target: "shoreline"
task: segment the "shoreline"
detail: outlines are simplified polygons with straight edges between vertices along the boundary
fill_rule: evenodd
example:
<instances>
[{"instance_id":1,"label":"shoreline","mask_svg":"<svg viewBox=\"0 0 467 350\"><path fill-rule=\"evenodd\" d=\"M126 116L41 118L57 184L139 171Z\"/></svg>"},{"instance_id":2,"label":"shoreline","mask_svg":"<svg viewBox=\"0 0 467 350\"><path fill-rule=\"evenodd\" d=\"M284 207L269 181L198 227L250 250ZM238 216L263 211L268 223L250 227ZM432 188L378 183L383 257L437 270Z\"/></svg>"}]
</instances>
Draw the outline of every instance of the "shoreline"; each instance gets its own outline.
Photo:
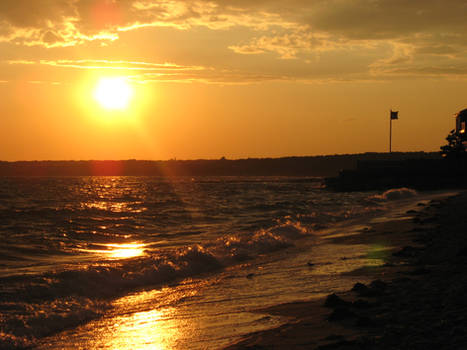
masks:
<instances>
[{"instance_id":1,"label":"shoreline","mask_svg":"<svg viewBox=\"0 0 467 350\"><path fill-rule=\"evenodd\" d=\"M180 176L280 176L307 177L318 177L337 176L341 169L354 169L359 161L400 161L406 159L441 159L440 152L406 152L378 153L370 152L367 153L306 156L290 156L271 158L253 158L227 159L223 156L219 159L193 159L182 160L178 159L162 160L139 160L135 159L119 160L47 160L25 161L0 161L0 177L5 176L161 176L165 177Z\"/></svg>"},{"instance_id":2,"label":"shoreline","mask_svg":"<svg viewBox=\"0 0 467 350\"><path fill-rule=\"evenodd\" d=\"M325 298L277 305L257 312L289 318L286 323L276 328L249 334L242 340L225 348L230 350L249 349L454 349L467 348L467 303L467 265L467 239L464 235L467 223L463 210L467 205L467 192L439 200L432 200L429 205L419 205L420 211L409 210L410 218L372 223L370 229L354 235L332 238L335 244L352 244L387 241L394 247L389 253L385 264L379 267L369 267L350 272L366 281L374 280L366 284L358 283L350 290L343 293L331 294Z\"/></svg>"}]
</instances>

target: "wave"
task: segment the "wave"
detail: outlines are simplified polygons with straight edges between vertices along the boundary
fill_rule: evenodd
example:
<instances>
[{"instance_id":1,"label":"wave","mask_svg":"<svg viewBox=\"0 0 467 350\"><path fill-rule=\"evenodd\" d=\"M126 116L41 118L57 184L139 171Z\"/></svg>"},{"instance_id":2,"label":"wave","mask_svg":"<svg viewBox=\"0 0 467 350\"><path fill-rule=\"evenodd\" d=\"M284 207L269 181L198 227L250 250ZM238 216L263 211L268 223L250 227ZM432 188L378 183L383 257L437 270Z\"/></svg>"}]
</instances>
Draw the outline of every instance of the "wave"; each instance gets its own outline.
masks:
<instances>
[{"instance_id":1,"label":"wave","mask_svg":"<svg viewBox=\"0 0 467 350\"><path fill-rule=\"evenodd\" d=\"M111 305L112 300L133 290L156 287L184 279L221 270L227 267L293 246L300 238L313 237L314 228L321 228L327 224L367 213L375 208L362 207L357 209L335 212L295 216L296 220L290 217L267 229L261 229L248 233L235 233L225 235L213 241L177 248L166 248L150 251L144 256L116 261L101 261L82 268L68 266L66 270L45 273L31 276L17 275L0 278L0 312L2 316L0 323L0 349L18 349L32 347L41 338L87 322L102 315Z\"/></svg>"},{"instance_id":2,"label":"wave","mask_svg":"<svg viewBox=\"0 0 467 350\"><path fill-rule=\"evenodd\" d=\"M104 311L109 308L109 304L105 302L92 300L88 298L75 298L70 297L46 302L33 300L29 302L8 303L2 302L0 305L0 310L2 314L0 321L0 348L5 350L30 348L34 346L37 340L57 332L80 325L103 315Z\"/></svg>"},{"instance_id":3,"label":"wave","mask_svg":"<svg viewBox=\"0 0 467 350\"><path fill-rule=\"evenodd\" d=\"M198 244L176 249L168 249L156 251L140 257L111 262L105 261L89 265L84 268L77 268L34 276L25 276L19 275L0 278L0 283L7 285L13 285L25 287L8 291L4 289L0 291L0 299L13 301L17 300L38 299L46 300L70 295L102 298L111 297L129 289L168 282L174 279L187 277L219 269L246 259L252 259L261 254L265 254L294 245L293 241L303 237L311 232L299 223L287 221L268 229L262 229L250 234L237 234L227 235L204 245Z\"/></svg>"},{"instance_id":4,"label":"wave","mask_svg":"<svg viewBox=\"0 0 467 350\"><path fill-rule=\"evenodd\" d=\"M376 200L383 201L389 201L405 199L412 198L418 195L417 191L414 190L409 188L403 187L404 188L399 188L391 189L386 191L380 195L375 195L369 198Z\"/></svg>"},{"instance_id":5,"label":"wave","mask_svg":"<svg viewBox=\"0 0 467 350\"><path fill-rule=\"evenodd\" d=\"M233 218L242 218L242 222L237 224L234 232L221 236L206 234L205 226L223 233L226 225L214 226L214 221L219 220L215 215L206 216L207 226L197 225L196 216L185 215L187 208L176 208L179 202L161 210L138 216L127 213L107 213L96 207L61 212L54 209L36 210L27 209L27 215L33 218L50 219L46 223L60 226L55 231L66 233L69 246L73 248L81 242L107 241L103 235L111 235L113 243L118 234L111 232L122 230L124 234L143 233L140 237L149 237L146 255L122 260L97 260L85 266L66 264L58 265L56 271L33 275L14 275L0 278L0 349L13 349L33 346L37 339L90 320L103 314L110 306L113 299L139 288L152 288L202 274L214 272L233 265L295 245L297 240L306 237L312 237L314 231L344 220L362 216L375 215L385 209L384 202L414 196L416 192L409 189L394 189L368 199L368 194L329 194L321 191L318 196L313 192L299 200L280 199L270 203L257 203L249 197L244 206L239 209L231 205L225 206L221 203L214 208L225 208ZM212 238L202 243L179 247L154 244L170 236L185 237L199 234L201 241L207 237ZM34 235L27 230L18 230L18 223L12 222L8 232L25 232L32 235L26 241L31 242ZM252 216L251 211L267 212L268 214ZM52 251L61 250L52 243L48 247ZM109 226L112 230L99 229L99 225ZM8 217L8 213L0 211L0 216ZM182 220L186 220L190 225L181 225ZM57 245L64 241L56 238ZM217 212L206 209L206 213ZM280 209L284 215L275 212ZM33 246L39 250L43 246ZM28 219L27 223L36 222ZM157 230L157 235L150 235Z\"/></svg>"},{"instance_id":6,"label":"wave","mask_svg":"<svg viewBox=\"0 0 467 350\"><path fill-rule=\"evenodd\" d=\"M298 222L286 221L285 223L277 225L267 230L261 229L255 232L251 237L247 235L230 235L220 238L213 250L223 263L231 264L240 261L254 258L260 254L264 254L286 248L293 245L293 240L301 238L310 233L310 229L304 227Z\"/></svg>"},{"instance_id":7,"label":"wave","mask_svg":"<svg viewBox=\"0 0 467 350\"><path fill-rule=\"evenodd\" d=\"M0 312L2 316L0 323L0 349L14 349L30 347L40 338L67 328L76 326L99 316L108 308L112 299L135 289L156 286L182 279L219 270L231 265L265 254L292 246L294 241L307 235L311 232L299 223L288 221L266 230L259 230L250 234L234 234L225 236L205 245L198 244L176 249L168 249L140 257L109 263L108 261L90 265L84 268L78 268L32 276L19 275L0 278L0 285L4 286L0 291Z\"/></svg>"}]
</instances>

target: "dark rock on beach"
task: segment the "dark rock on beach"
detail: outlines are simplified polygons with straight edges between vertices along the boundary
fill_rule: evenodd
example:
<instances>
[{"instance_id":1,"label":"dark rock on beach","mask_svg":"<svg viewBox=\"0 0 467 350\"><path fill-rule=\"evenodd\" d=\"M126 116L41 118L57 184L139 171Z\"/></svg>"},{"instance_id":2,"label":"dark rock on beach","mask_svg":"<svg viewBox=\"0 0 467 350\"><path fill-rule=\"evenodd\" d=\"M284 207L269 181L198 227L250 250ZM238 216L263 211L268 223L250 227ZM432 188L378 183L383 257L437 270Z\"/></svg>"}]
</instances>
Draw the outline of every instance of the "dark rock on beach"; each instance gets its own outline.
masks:
<instances>
[{"instance_id":1,"label":"dark rock on beach","mask_svg":"<svg viewBox=\"0 0 467 350\"><path fill-rule=\"evenodd\" d=\"M353 307L357 309L368 309L372 307L374 305L369 302L369 301L361 299L356 299L352 304Z\"/></svg>"},{"instance_id":2,"label":"dark rock on beach","mask_svg":"<svg viewBox=\"0 0 467 350\"><path fill-rule=\"evenodd\" d=\"M326 307L333 308L341 306L347 306L351 304L351 303L344 300L335 294L334 293L329 295L328 295L325 301L324 306Z\"/></svg>"},{"instance_id":3,"label":"dark rock on beach","mask_svg":"<svg viewBox=\"0 0 467 350\"><path fill-rule=\"evenodd\" d=\"M378 296L382 294L386 288L386 283L379 280L378 280L371 282L369 286L364 285L366 284L360 283L356 283L351 290L352 291L356 293L360 296L367 297L371 297Z\"/></svg>"},{"instance_id":4,"label":"dark rock on beach","mask_svg":"<svg viewBox=\"0 0 467 350\"><path fill-rule=\"evenodd\" d=\"M338 321L353 318L357 315L349 308L345 306L339 306L334 309L332 313L330 314L328 319L331 321Z\"/></svg>"},{"instance_id":5,"label":"dark rock on beach","mask_svg":"<svg viewBox=\"0 0 467 350\"><path fill-rule=\"evenodd\" d=\"M411 246L406 246L397 252L393 253L393 255L399 257L403 257L407 258L416 256L419 251L418 249Z\"/></svg>"}]
</instances>

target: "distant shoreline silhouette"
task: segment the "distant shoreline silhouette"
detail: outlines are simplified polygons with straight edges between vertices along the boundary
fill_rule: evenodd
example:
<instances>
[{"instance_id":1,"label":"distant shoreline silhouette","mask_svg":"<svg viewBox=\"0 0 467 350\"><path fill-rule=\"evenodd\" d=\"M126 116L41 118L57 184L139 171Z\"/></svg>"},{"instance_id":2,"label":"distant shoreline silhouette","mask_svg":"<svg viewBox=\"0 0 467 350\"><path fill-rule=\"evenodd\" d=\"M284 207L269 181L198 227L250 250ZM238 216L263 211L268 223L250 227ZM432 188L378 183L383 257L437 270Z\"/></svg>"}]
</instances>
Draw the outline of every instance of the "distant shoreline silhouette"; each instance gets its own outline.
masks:
<instances>
[{"instance_id":1,"label":"distant shoreline silhouette","mask_svg":"<svg viewBox=\"0 0 467 350\"><path fill-rule=\"evenodd\" d=\"M390 153L371 153L317 156L270 158L252 158L231 160L223 158L215 160L175 160L159 161L137 160L104 160L68 161L20 161L12 162L0 161L0 176L289 176L322 177L337 176L342 169L356 169L359 162L372 161L401 161L409 159L441 159L440 152L394 152Z\"/></svg>"}]
</instances>

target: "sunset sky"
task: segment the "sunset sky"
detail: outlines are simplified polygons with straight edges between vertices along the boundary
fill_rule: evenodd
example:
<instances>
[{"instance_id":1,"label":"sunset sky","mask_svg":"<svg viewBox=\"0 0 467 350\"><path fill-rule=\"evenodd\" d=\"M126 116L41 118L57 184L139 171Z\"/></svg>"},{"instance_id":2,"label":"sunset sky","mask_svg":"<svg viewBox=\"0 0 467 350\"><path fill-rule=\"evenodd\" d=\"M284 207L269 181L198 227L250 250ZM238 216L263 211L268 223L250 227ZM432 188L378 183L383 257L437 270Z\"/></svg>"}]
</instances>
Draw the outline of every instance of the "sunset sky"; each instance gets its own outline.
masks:
<instances>
[{"instance_id":1,"label":"sunset sky","mask_svg":"<svg viewBox=\"0 0 467 350\"><path fill-rule=\"evenodd\" d=\"M0 0L0 160L131 159L176 159L271 157L388 151L389 109L399 110L399 119L393 122L393 151L437 151L454 124L453 114L467 107L467 0L268 0L166 1L56 0Z\"/></svg>"}]
</instances>

